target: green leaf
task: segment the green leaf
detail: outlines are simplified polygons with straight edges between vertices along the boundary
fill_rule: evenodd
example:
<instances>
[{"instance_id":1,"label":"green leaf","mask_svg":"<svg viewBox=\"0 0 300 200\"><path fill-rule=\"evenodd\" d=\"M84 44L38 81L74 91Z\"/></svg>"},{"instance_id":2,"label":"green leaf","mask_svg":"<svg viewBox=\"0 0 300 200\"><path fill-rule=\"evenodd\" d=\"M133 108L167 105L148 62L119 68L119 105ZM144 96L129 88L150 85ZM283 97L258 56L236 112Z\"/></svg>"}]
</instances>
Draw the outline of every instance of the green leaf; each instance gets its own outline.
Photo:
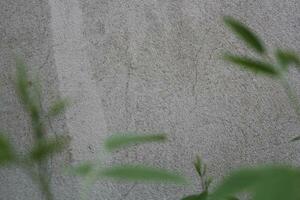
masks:
<instances>
[{"instance_id":1,"label":"green leaf","mask_svg":"<svg viewBox=\"0 0 300 200\"><path fill-rule=\"evenodd\" d=\"M34 134L35 134L36 138L42 138L43 132L43 124L41 120L40 100L39 97L40 96L38 88L36 82L32 82L28 79L28 75L26 70L26 66L22 59L18 58L16 60L16 90L21 103L22 103L26 111L28 112L31 119Z\"/></svg>"},{"instance_id":2,"label":"green leaf","mask_svg":"<svg viewBox=\"0 0 300 200\"><path fill-rule=\"evenodd\" d=\"M22 59L21 58L17 58L16 61L16 88L19 96L21 100L24 105L28 106L28 105L30 101L30 95L29 88L30 84L26 70L26 66Z\"/></svg>"},{"instance_id":3,"label":"green leaf","mask_svg":"<svg viewBox=\"0 0 300 200\"><path fill-rule=\"evenodd\" d=\"M166 139L166 135L164 134L160 134L144 135L140 135L128 134L126 135L114 135L108 138L105 142L105 146L107 150L111 151L126 147L136 144L139 144L151 142L158 142L165 141Z\"/></svg>"},{"instance_id":4,"label":"green leaf","mask_svg":"<svg viewBox=\"0 0 300 200\"><path fill-rule=\"evenodd\" d=\"M294 168L283 166L271 166L269 167L257 168L240 170L234 173L228 177L216 188L215 192L211 195L211 199L215 200L222 199L240 192L249 192L253 196L253 200L296 200L300 199L300 171L298 168Z\"/></svg>"},{"instance_id":5,"label":"green leaf","mask_svg":"<svg viewBox=\"0 0 300 200\"><path fill-rule=\"evenodd\" d=\"M202 163L201 159L199 155L198 156L197 154L196 159L194 162L194 166L199 176L202 177Z\"/></svg>"},{"instance_id":6,"label":"green leaf","mask_svg":"<svg viewBox=\"0 0 300 200\"><path fill-rule=\"evenodd\" d=\"M138 166L128 165L121 165L117 166L114 166L110 168L102 169L99 174L99 176L105 178L109 178L117 180L134 181L142 181L161 182L165 182L178 183L176 184L182 183L180 184L185 183L185 179L182 177L173 172L168 171L164 169L154 168L146 166L136 165Z\"/></svg>"},{"instance_id":7,"label":"green leaf","mask_svg":"<svg viewBox=\"0 0 300 200\"><path fill-rule=\"evenodd\" d=\"M60 136L56 138L46 139L40 140L32 149L30 153L30 159L36 161L41 161L46 159L53 154L61 152L67 145L69 143L69 139L68 138L63 136Z\"/></svg>"},{"instance_id":8,"label":"green leaf","mask_svg":"<svg viewBox=\"0 0 300 200\"><path fill-rule=\"evenodd\" d=\"M85 163L82 163L76 166L74 166L68 169L68 172L73 175L82 176L86 176L91 173L92 169L93 171L94 165L92 163L88 162L83 162Z\"/></svg>"},{"instance_id":9,"label":"green leaf","mask_svg":"<svg viewBox=\"0 0 300 200\"><path fill-rule=\"evenodd\" d=\"M15 155L13 148L9 142L8 138L3 135L5 134L0 133L0 166L8 164L13 161L14 161L16 156Z\"/></svg>"},{"instance_id":10,"label":"green leaf","mask_svg":"<svg viewBox=\"0 0 300 200\"><path fill-rule=\"evenodd\" d=\"M276 57L278 62L283 68L287 68L289 64L294 64L299 67L300 67L300 59L296 53L291 51L278 49L277 50L275 54Z\"/></svg>"},{"instance_id":11,"label":"green leaf","mask_svg":"<svg viewBox=\"0 0 300 200\"><path fill-rule=\"evenodd\" d=\"M300 136L298 136L294 138L289 142L294 142L300 140Z\"/></svg>"},{"instance_id":12,"label":"green leaf","mask_svg":"<svg viewBox=\"0 0 300 200\"><path fill-rule=\"evenodd\" d=\"M231 17L227 17L229 16L225 17L224 18L224 23L241 39L250 47L257 51L258 53L262 54L265 52L265 48L264 45L258 36L249 28L245 25L239 21Z\"/></svg>"},{"instance_id":13,"label":"green leaf","mask_svg":"<svg viewBox=\"0 0 300 200\"><path fill-rule=\"evenodd\" d=\"M234 64L238 65L242 67L250 70L257 73L260 73L273 76L277 76L279 74L276 69L272 65L268 63L243 56L237 56L229 54L224 55L224 59Z\"/></svg>"},{"instance_id":14,"label":"green leaf","mask_svg":"<svg viewBox=\"0 0 300 200\"><path fill-rule=\"evenodd\" d=\"M50 107L48 115L52 117L54 117L64 112L69 103L68 101L64 99L59 99L61 100L58 100Z\"/></svg>"},{"instance_id":15,"label":"green leaf","mask_svg":"<svg viewBox=\"0 0 300 200\"><path fill-rule=\"evenodd\" d=\"M235 172L233 172L229 177L225 178L221 184L212 195L211 199L218 200L216 199L221 199L235 194L236 193L243 191L250 188L251 187L259 180L259 175L256 170L252 169L245 169Z\"/></svg>"},{"instance_id":16,"label":"green leaf","mask_svg":"<svg viewBox=\"0 0 300 200\"><path fill-rule=\"evenodd\" d=\"M206 200L208 195L208 192L206 191L202 192L201 194L191 195L183 198L182 200Z\"/></svg>"}]
</instances>

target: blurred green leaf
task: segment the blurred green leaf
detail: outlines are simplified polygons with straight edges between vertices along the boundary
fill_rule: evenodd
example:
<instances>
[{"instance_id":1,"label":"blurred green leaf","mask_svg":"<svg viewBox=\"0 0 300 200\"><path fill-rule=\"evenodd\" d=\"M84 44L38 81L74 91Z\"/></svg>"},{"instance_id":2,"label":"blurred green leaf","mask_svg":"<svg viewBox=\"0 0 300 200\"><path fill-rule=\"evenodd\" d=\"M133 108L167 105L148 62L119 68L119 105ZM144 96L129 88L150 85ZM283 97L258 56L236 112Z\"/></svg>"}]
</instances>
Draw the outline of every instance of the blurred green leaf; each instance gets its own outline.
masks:
<instances>
[{"instance_id":1,"label":"blurred green leaf","mask_svg":"<svg viewBox=\"0 0 300 200\"><path fill-rule=\"evenodd\" d=\"M61 99L59 100L58 100L50 107L48 115L54 117L64 112L67 107L69 103L66 99Z\"/></svg>"},{"instance_id":2,"label":"blurred green leaf","mask_svg":"<svg viewBox=\"0 0 300 200\"><path fill-rule=\"evenodd\" d=\"M45 159L54 154L57 153L61 152L66 146L69 142L69 140L68 138L63 136L59 136L59 137L47 139L43 139L39 141L35 145L32 149L30 153L30 157L32 160L39 161L45 160Z\"/></svg>"},{"instance_id":3,"label":"blurred green leaf","mask_svg":"<svg viewBox=\"0 0 300 200\"><path fill-rule=\"evenodd\" d=\"M199 176L202 177L202 163L201 159L199 155L198 156L197 154L196 159L194 162L194 166Z\"/></svg>"},{"instance_id":4,"label":"blurred green leaf","mask_svg":"<svg viewBox=\"0 0 300 200\"><path fill-rule=\"evenodd\" d=\"M235 172L228 177L218 186L213 194L212 194L210 199L215 200L220 200L237 193L244 192L249 192L253 196L253 200L283 200L281 199L290 200L300 200L300 171L298 168L294 168L281 166L271 166L269 167L257 168L249 169L245 169Z\"/></svg>"},{"instance_id":5,"label":"blurred green leaf","mask_svg":"<svg viewBox=\"0 0 300 200\"><path fill-rule=\"evenodd\" d=\"M43 125L41 119L41 114L39 96L40 98L39 90L36 83L29 80L28 77L26 66L22 59L18 58L16 60L16 88L19 98L25 109L28 112L31 119L34 134L35 134L36 138L42 138L44 130L43 129Z\"/></svg>"},{"instance_id":6,"label":"blurred green leaf","mask_svg":"<svg viewBox=\"0 0 300 200\"><path fill-rule=\"evenodd\" d=\"M85 163L82 163L76 166L74 166L68 169L68 172L73 175L82 176L86 176L93 170L94 166L92 163L88 162L83 162Z\"/></svg>"},{"instance_id":7,"label":"blurred green leaf","mask_svg":"<svg viewBox=\"0 0 300 200\"><path fill-rule=\"evenodd\" d=\"M182 177L173 172L168 171L164 169L154 168L146 166L136 165L138 166L128 165L118 165L120 166L115 166L101 170L99 174L100 177L109 178L117 180L134 181L148 181L163 182L182 183L180 184L185 183L185 179Z\"/></svg>"},{"instance_id":8,"label":"blurred green leaf","mask_svg":"<svg viewBox=\"0 0 300 200\"><path fill-rule=\"evenodd\" d=\"M182 200L206 200L208 195L208 192L206 191L202 192L201 194L191 195L183 198Z\"/></svg>"},{"instance_id":9,"label":"blurred green leaf","mask_svg":"<svg viewBox=\"0 0 300 200\"><path fill-rule=\"evenodd\" d=\"M250 70L254 72L274 76L278 75L278 73L276 69L270 64L262 61L256 60L243 56L237 56L229 54L224 55L224 59L232 63L240 66Z\"/></svg>"},{"instance_id":10,"label":"blurred green leaf","mask_svg":"<svg viewBox=\"0 0 300 200\"><path fill-rule=\"evenodd\" d=\"M250 47L257 51L257 52L261 54L265 52L265 48L264 45L258 36L248 27L239 21L231 17L227 17L224 17L224 23L238 36Z\"/></svg>"},{"instance_id":11,"label":"blurred green leaf","mask_svg":"<svg viewBox=\"0 0 300 200\"><path fill-rule=\"evenodd\" d=\"M111 151L115 150L129 146L136 144L139 144L153 142L159 142L164 141L166 140L166 136L165 134L161 134L143 135L128 134L126 135L114 135L108 138L105 142L105 146L107 150Z\"/></svg>"},{"instance_id":12,"label":"blurred green leaf","mask_svg":"<svg viewBox=\"0 0 300 200\"><path fill-rule=\"evenodd\" d=\"M10 143L7 137L4 136L4 134L0 133L0 166L3 165L7 164L15 160L15 154L13 148Z\"/></svg>"},{"instance_id":13,"label":"blurred green leaf","mask_svg":"<svg viewBox=\"0 0 300 200\"><path fill-rule=\"evenodd\" d=\"M26 70L26 66L22 59L21 58L17 58L16 61L16 88L19 96L21 100L24 105L28 106L30 99L29 89L30 83Z\"/></svg>"},{"instance_id":14,"label":"blurred green leaf","mask_svg":"<svg viewBox=\"0 0 300 200\"><path fill-rule=\"evenodd\" d=\"M300 140L300 136L298 136L294 138L290 141L292 142L299 141Z\"/></svg>"},{"instance_id":15,"label":"blurred green leaf","mask_svg":"<svg viewBox=\"0 0 300 200\"><path fill-rule=\"evenodd\" d=\"M291 51L279 49L278 48L275 54L276 57L278 62L282 67L287 68L289 64L294 64L299 67L300 67L300 59L296 53Z\"/></svg>"}]
</instances>

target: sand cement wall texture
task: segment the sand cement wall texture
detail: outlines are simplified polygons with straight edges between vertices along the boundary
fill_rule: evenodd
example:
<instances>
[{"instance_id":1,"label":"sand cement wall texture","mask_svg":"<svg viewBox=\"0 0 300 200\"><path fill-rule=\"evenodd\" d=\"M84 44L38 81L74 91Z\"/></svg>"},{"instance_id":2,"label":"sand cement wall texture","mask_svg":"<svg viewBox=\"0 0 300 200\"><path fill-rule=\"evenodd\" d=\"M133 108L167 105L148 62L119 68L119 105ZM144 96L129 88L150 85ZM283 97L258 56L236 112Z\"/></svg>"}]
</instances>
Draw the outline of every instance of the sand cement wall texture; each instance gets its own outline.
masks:
<instances>
[{"instance_id":1,"label":"sand cement wall texture","mask_svg":"<svg viewBox=\"0 0 300 200\"><path fill-rule=\"evenodd\" d=\"M242 20L254 28L270 47L289 47L300 52L300 2L296 0L263 0L259 1L235 0L83 0L0 0L0 78L1 84L0 113L0 127L7 132L14 144L18 145L20 152L26 152L32 140L26 114L16 98L13 87L14 57L16 53L23 56L30 67L30 73L38 75L42 83L44 100L41 105L45 108L59 96L68 97L72 100L72 106L65 114L49 125L49 133L54 134L68 134L72 139L70 148L49 164L56 199L77 200L79 196L80 181L60 173L62 166L100 157L102 142L105 137L114 133L126 132L149 133L165 132L168 136L168 142L164 144L153 144L118 152L106 163L144 163L179 171L191 180L193 185L183 187L168 185L148 185L137 183L120 184L108 182L99 182L92 190L90 199L127 200L157 199L174 200L199 190L200 185L192 165L195 154L201 154L209 166L209 173L218 179L231 170L240 166L271 162L284 162L300 164L300 145L288 143L289 138L298 135L300 128L286 96L279 83L270 79L254 76L250 73L241 71L229 65L220 59L220 53L226 49L242 53L248 51L222 24L222 15L230 15ZM39 200L41 196L29 179L19 169L0 169L0 200ZM300 96L300 80L298 74L292 71L289 77Z\"/></svg>"}]
</instances>

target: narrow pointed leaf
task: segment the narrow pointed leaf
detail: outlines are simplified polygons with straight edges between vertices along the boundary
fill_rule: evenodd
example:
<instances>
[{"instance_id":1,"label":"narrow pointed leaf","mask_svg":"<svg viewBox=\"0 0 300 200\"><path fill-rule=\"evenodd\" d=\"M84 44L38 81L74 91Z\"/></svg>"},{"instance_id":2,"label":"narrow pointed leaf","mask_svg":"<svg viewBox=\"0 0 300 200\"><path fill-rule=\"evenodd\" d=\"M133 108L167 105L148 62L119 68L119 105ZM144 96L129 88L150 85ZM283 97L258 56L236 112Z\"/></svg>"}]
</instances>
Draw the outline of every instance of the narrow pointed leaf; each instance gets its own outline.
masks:
<instances>
[{"instance_id":1,"label":"narrow pointed leaf","mask_svg":"<svg viewBox=\"0 0 300 200\"><path fill-rule=\"evenodd\" d=\"M196 159L194 162L194 166L197 172L200 177L202 176L202 162L200 156L199 157L197 154Z\"/></svg>"},{"instance_id":2,"label":"narrow pointed leaf","mask_svg":"<svg viewBox=\"0 0 300 200\"><path fill-rule=\"evenodd\" d=\"M62 151L67 145L69 143L69 139L66 137L60 136L60 137L48 139L44 139L38 142L32 149L30 153L30 159L37 161L41 161L56 153L58 153Z\"/></svg>"},{"instance_id":3,"label":"narrow pointed leaf","mask_svg":"<svg viewBox=\"0 0 300 200\"><path fill-rule=\"evenodd\" d=\"M134 181L157 182L161 182L182 183L180 184L185 183L185 179L182 177L173 172L168 171L164 169L154 168L146 166L136 165L138 166L128 165L121 165L117 166L112 166L114 167L104 169L99 172L99 176L105 178L109 178L117 180Z\"/></svg>"},{"instance_id":4,"label":"narrow pointed leaf","mask_svg":"<svg viewBox=\"0 0 300 200\"><path fill-rule=\"evenodd\" d=\"M15 154L13 148L10 143L7 137L3 136L5 135L0 133L0 166L3 165L8 164L13 161L15 160Z\"/></svg>"},{"instance_id":5,"label":"narrow pointed leaf","mask_svg":"<svg viewBox=\"0 0 300 200\"><path fill-rule=\"evenodd\" d=\"M284 50L278 49L275 54L278 62L282 67L287 68L289 64L294 64L298 67L300 67L300 59L296 53L291 51Z\"/></svg>"},{"instance_id":6,"label":"narrow pointed leaf","mask_svg":"<svg viewBox=\"0 0 300 200\"><path fill-rule=\"evenodd\" d=\"M261 54L265 52L265 48L264 45L258 36L249 28L245 25L239 21L231 17L224 17L224 23L241 39L250 47L257 51L257 52Z\"/></svg>"},{"instance_id":7,"label":"narrow pointed leaf","mask_svg":"<svg viewBox=\"0 0 300 200\"><path fill-rule=\"evenodd\" d=\"M299 141L300 140L300 136L298 136L294 138L290 141L292 142Z\"/></svg>"},{"instance_id":8,"label":"narrow pointed leaf","mask_svg":"<svg viewBox=\"0 0 300 200\"><path fill-rule=\"evenodd\" d=\"M26 70L26 66L22 59L18 58L16 60L16 89L21 100L24 105L28 106L28 105L30 101L29 86L30 84Z\"/></svg>"},{"instance_id":9,"label":"narrow pointed leaf","mask_svg":"<svg viewBox=\"0 0 300 200\"><path fill-rule=\"evenodd\" d=\"M278 74L277 69L276 71L275 67L268 63L258 60L254 60L254 59L243 56L237 56L229 54L224 55L224 59L232 63L240 66L246 69L248 69L256 73L261 73L267 75L273 76L277 76Z\"/></svg>"},{"instance_id":10,"label":"narrow pointed leaf","mask_svg":"<svg viewBox=\"0 0 300 200\"><path fill-rule=\"evenodd\" d=\"M160 134L144 135L140 135L129 134L125 135L115 135L108 138L105 142L105 146L107 150L111 151L126 147L137 144L140 144L152 142L161 142L166 140L166 135L164 134Z\"/></svg>"},{"instance_id":11,"label":"narrow pointed leaf","mask_svg":"<svg viewBox=\"0 0 300 200\"><path fill-rule=\"evenodd\" d=\"M40 96L38 88L36 82L31 82L28 77L26 66L22 59L18 58L16 60L16 88L20 101L23 105L26 111L28 112L32 122L33 131L35 135L37 138L41 138L43 134L43 128L40 113L41 113L40 108L40 101L39 96Z\"/></svg>"}]
</instances>

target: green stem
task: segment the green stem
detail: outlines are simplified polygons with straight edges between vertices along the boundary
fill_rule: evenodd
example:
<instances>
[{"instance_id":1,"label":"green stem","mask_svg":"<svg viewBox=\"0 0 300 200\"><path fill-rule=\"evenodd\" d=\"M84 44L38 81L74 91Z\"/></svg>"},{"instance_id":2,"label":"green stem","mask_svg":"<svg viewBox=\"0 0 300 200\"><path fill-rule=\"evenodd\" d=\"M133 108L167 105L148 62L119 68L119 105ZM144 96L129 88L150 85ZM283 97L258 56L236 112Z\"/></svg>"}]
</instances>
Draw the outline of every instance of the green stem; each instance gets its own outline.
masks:
<instances>
[{"instance_id":1,"label":"green stem","mask_svg":"<svg viewBox=\"0 0 300 200\"><path fill-rule=\"evenodd\" d=\"M45 176L40 173L39 174L39 181L40 185L39 183L40 188L43 193L44 196L46 200L53 200L53 195L52 195L49 182Z\"/></svg>"},{"instance_id":2,"label":"green stem","mask_svg":"<svg viewBox=\"0 0 300 200\"><path fill-rule=\"evenodd\" d=\"M280 79L286 93L289 99L291 104L294 108L296 115L297 113L297 117L300 121L300 103L298 98L297 97L296 93L292 88L289 83L284 76L280 76Z\"/></svg>"},{"instance_id":3,"label":"green stem","mask_svg":"<svg viewBox=\"0 0 300 200\"><path fill-rule=\"evenodd\" d=\"M32 181L38 185L43 196L45 200L52 200L54 199L52 194L51 191L49 182L47 178L48 177L44 175L45 171L42 168L40 164L38 167L38 172L36 172L34 167L30 162L22 161L18 161L19 166L23 169L26 174L32 179Z\"/></svg>"}]
</instances>

